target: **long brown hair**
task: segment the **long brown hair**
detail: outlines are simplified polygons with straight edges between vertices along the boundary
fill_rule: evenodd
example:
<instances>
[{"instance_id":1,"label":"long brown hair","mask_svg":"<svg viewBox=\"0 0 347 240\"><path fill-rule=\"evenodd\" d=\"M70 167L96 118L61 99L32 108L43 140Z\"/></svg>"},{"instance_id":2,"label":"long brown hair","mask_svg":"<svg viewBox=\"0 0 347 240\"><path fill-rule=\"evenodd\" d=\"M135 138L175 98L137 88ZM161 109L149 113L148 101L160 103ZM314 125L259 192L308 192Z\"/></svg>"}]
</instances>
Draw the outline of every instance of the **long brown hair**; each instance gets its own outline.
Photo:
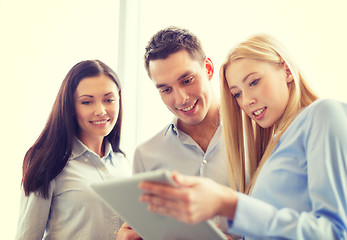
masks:
<instances>
[{"instance_id":1,"label":"long brown hair","mask_svg":"<svg viewBox=\"0 0 347 240\"><path fill-rule=\"evenodd\" d=\"M259 34L252 37L241 43L231 50L227 56L226 60L222 66L220 71L221 85L221 111L223 127L229 170L229 178L231 187L247 194L253 185L262 166L271 154L281 136L293 120L297 112L302 108L310 104L317 99L316 95L310 88L302 76L300 72L290 59L284 48L271 36L263 34ZM231 93L227 82L226 69L237 59L251 59L277 65L287 64L293 76L294 81L289 84L289 101L284 113L277 125L265 129L261 127L241 110L236 100ZM245 149L247 150L249 162L249 174L251 181L247 188L246 183L246 172ZM276 138L273 137L276 132Z\"/></svg>"},{"instance_id":2,"label":"long brown hair","mask_svg":"<svg viewBox=\"0 0 347 240\"><path fill-rule=\"evenodd\" d=\"M115 82L119 90L119 113L117 121L111 132L105 137L112 145L113 151L124 153L119 149L120 141L122 117L121 86L118 78L116 74L109 66L98 60L88 60L80 62L71 68L64 79L58 93L52 109L45 127L36 141L30 149L26 153L23 163L23 169L22 182L26 197L32 192L38 192L42 197L47 198L49 193L49 187L50 183L64 168L71 154L73 141L78 132L78 126L75 114L74 93L80 81L84 78L98 76L103 74L109 77Z\"/></svg>"}]
</instances>

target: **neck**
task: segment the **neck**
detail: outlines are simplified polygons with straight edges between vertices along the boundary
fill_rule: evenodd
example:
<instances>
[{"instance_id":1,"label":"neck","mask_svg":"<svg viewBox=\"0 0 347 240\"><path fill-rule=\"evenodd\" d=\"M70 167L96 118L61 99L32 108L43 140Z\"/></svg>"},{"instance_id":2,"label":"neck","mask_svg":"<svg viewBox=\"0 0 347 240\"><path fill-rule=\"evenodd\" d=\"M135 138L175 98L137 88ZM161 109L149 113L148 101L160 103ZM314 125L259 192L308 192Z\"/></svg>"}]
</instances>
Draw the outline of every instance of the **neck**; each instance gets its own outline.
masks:
<instances>
[{"instance_id":1,"label":"neck","mask_svg":"<svg viewBox=\"0 0 347 240\"><path fill-rule=\"evenodd\" d=\"M189 135L201 148L205 153L210 143L210 142L214 135L220 123L219 111L218 107L214 107L216 108L210 108L210 109L205 118L200 122L198 124L190 125L183 122L179 119L178 122L178 129L179 129Z\"/></svg>"},{"instance_id":2,"label":"neck","mask_svg":"<svg viewBox=\"0 0 347 240\"><path fill-rule=\"evenodd\" d=\"M98 157L103 157L105 153L104 150L105 152L103 141L104 138L92 139L81 138L81 137L79 138L84 145L88 147L88 149L92 151L98 155L100 156Z\"/></svg>"}]
</instances>

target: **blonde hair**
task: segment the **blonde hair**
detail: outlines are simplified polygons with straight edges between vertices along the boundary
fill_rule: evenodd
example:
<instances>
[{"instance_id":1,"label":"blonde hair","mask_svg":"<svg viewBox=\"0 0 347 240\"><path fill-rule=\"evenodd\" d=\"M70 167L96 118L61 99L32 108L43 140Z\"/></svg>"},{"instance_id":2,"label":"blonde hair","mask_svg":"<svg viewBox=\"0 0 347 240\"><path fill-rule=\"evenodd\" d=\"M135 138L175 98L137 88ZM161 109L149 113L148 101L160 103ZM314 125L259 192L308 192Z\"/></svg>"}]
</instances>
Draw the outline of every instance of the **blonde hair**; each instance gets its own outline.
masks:
<instances>
[{"instance_id":1,"label":"blonde hair","mask_svg":"<svg viewBox=\"0 0 347 240\"><path fill-rule=\"evenodd\" d=\"M297 112L302 108L310 104L317 99L316 95L307 84L296 66L290 60L288 55L280 44L271 36L264 34L260 34L254 36L239 44L228 53L227 58L220 70L221 90L221 112L227 157L228 161L229 181L232 188L243 192L248 193L254 184L258 174L266 160L268 159L281 136L293 120ZM236 100L230 92L226 77L226 70L234 61L246 58L278 65L286 63L293 77L293 81L288 85L289 89L289 99L288 104L279 122L274 126L265 129L261 127L241 110ZM246 187L245 144L248 151L250 184Z\"/></svg>"}]
</instances>

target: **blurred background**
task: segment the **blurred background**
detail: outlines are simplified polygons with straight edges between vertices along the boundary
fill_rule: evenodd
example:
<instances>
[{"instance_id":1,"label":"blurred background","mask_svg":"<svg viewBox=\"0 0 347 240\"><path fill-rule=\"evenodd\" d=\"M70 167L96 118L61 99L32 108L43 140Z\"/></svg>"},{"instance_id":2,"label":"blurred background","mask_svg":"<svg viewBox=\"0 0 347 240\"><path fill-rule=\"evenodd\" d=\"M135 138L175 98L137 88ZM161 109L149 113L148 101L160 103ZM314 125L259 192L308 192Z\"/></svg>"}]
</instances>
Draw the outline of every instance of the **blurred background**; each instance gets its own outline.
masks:
<instances>
[{"instance_id":1,"label":"blurred background","mask_svg":"<svg viewBox=\"0 0 347 240\"><path fill-rule=\"evenodd\" d=\"M213 80L214 89L219 96L219 68L230 48L235 44L256 33L265 32L274 36L283 43L312 86L321 97L333 98L347 102L345 68L346 70L347 42L346 24L347 18L345 12L347 5L346 0L294 0L290 1L278 0L174 0L58 0L0 0L0 131L1 141L0 148L1 164L0 185L1 189L0 222L2 239L14 239L19 210L19 194L22 162L25 153L37 138L44 126L63 78L72 66L80 61L88 59L100 59L114 69L121 79L123 88L124 114L121 146L131 161L136 146L150 137L165 126L172 118L172 114L165 107L144 68L143 60L144 48L151 36L162 28L172 25L188 28L201 39L204 49L215 65L215 74Z\"/></svg>"}]
</instances>

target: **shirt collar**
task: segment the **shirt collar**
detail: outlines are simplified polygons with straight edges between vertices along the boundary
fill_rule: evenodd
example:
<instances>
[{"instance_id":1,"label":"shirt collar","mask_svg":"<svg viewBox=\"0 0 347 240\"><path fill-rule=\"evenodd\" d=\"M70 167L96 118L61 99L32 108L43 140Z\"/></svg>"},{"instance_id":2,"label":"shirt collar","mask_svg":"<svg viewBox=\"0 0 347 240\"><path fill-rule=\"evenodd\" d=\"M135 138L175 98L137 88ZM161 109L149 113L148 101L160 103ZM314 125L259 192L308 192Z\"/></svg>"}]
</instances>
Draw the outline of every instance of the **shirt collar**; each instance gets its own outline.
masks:
<instances>
[{"instance_id":1,"label":"shirt collar","mask_svg":"<svg viewBox=\"0 0 347 240\"><path fill-rule=\"evenodd\" d=\"M69 158L74 159L82 155L86 152L89 152L94 154L96 153L92 152L86 145L84 145L76 136L73 143L73 146L71 156L71 157ZM107 158L111 154L112 150L113 152L111 144L107 141L105 144L105 154L103 158Z\"/></svg>"},{"instance_id":2,"label":"shirt collar","mask_svg":"<svg viewBox=\"0 0 347 240\"><path fill-rule=\"evenodd\" d=\"M178 136L179 135L178 126L177 128L178 118L176 117L174 117L171 122L167 127L165 131L164 132L164 136L167 136L167 134L170 130L175 134ZM221 120L217 130L222 127L222 122Z\"/></svg>"},{"instance_id":3,"label":"shirt collar","mask_svg":"<svg viewBox=\"0 0 347 240\"><path fill-rule=\"evenodd\" d=\"M174 117L170 124L169 124L164 132L164 136L167 136L168 132L171 131L173 131L171 132L177 135L179 134L177 126L178 120L178 118L176 117Z\"/></svg>"}]
</instances>

